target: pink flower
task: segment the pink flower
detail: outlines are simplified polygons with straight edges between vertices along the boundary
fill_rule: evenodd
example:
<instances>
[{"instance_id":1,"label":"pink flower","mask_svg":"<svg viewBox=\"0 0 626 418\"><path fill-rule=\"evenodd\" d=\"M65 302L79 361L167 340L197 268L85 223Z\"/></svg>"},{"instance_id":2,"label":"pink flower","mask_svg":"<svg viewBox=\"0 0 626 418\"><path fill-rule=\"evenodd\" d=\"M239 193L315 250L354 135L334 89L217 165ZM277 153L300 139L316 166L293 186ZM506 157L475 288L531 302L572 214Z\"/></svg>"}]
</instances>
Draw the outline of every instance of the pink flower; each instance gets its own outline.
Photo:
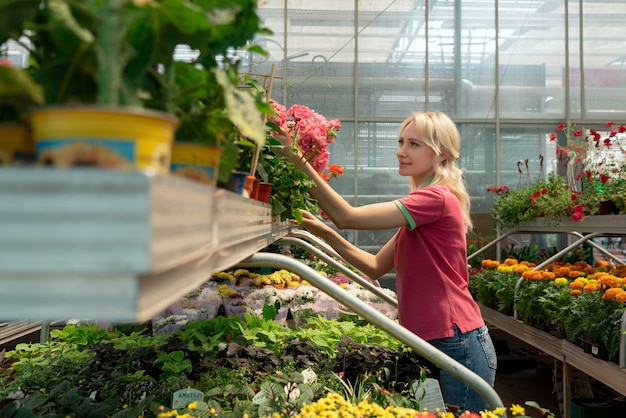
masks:
<instances>
[{"instance_id":1,"label":"pink flower","mask_svg":"<svg viewBox=\"0 0 626 418\"><path fill-rule=\"evenodd\" d=\"M0 66L11 67L13 67L13 64L11 60L7 58L0 58Z\"/></svg>"},{"instance_id":2,"label":"pink flower","mask_svg":"<svg viewBox=\"0 0 626 418\"><path fill-rule=\"evenodd\" d=\"M285 107L274 101L270 102L276 113L275 117L270 117L270 121L281 127L281 129L289 131L305 157L317 172L322 173L327 169L330 156L328 149L328 144L334 143L337 132L342 128L339 119L328 120L323 116L306 106L298 104L294 105L285 112ZM335 177L338 173L336 169L328 174L324 174L325 178Z\"/></svg>"}]
</instances>

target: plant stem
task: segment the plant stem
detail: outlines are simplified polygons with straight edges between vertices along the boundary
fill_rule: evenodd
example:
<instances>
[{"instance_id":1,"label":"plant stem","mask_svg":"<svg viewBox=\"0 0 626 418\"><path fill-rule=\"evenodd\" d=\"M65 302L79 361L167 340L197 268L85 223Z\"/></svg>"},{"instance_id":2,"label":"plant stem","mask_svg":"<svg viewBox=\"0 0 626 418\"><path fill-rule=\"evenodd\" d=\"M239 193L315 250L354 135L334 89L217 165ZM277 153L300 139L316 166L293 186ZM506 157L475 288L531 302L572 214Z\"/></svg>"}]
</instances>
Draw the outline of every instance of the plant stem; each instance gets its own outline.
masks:
<instances>
[{"instance_id":1,"label":"plant stem","mask_svg":"<svg viewBox=\"0 0 626 418\"><path fill-rule=\"evenodd\" d=\"M106 106L114 106L119 105L120 101L119 93L122 81L122 68L123 68L121 55L122 41L124 37L124 32L121 24L123 3L128 0L102 0L101 25L96 41L96 52L98 55L98 65L96 77L99 88L97 95L97 103Z\"/></svg>"}]
</instances>

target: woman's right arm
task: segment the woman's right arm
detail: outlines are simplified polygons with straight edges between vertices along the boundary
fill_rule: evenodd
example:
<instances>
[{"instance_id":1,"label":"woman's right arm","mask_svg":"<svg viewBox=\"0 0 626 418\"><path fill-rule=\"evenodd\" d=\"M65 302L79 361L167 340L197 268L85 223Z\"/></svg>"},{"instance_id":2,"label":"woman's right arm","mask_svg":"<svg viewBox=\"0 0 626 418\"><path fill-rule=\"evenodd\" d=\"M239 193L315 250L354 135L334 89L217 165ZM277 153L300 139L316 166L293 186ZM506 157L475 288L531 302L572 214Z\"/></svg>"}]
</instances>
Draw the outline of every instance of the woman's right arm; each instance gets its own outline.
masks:
<instances>
[{"instance_id":1,"label":"woman's right arm","mask_svg":"<svg viewBox=\"0 0 626 418\"><path fill-rule=\"evenodd\" d=\"M280 133L274 136L287 148L279 153L291 162L317 184L309 190L311 196L316 199L319 206L336 226L340 229L377 230L390 229L408 225L407 219L393 202L386 202L354 207L344 200L317 172L306 160L301 153L295 154L288 152L291 147L293 140L289 135Z\"/></svg>"},{"instance_id":2,"label":"woman's right arm","mask_svg":"<svg viewBox=\"0 0 626 418\"><path fill-rule=\"evenodd\" d=\"M319 236L350 264L373 280L377 279L392 269L394 264L394 252L395 236L390 239L376 254L372 254L357 247L345 239L335 230L331 228L309 212L302 211L303 219L301 225L315 235Z\"/></svg>"}]
</instances>

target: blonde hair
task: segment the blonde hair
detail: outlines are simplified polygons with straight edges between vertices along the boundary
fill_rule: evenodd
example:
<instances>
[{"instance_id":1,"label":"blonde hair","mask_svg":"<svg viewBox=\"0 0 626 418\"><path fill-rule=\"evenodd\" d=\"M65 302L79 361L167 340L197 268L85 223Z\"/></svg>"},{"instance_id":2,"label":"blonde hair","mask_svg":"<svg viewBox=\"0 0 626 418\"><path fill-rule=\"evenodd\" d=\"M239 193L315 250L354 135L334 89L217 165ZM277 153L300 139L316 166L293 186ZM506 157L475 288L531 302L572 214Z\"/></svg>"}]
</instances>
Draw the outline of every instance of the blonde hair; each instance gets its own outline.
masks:
<instances>
[{"instance_id":1,"label":"blonde hair","mask_svg":"<svg viewBox=\"0 0 626 418\"><path fill-rule=\"evenodd\" d=\"M420 140L433 149L436 155L433 164L435 173L430 184L445 186L449 188L459 201L462 211L462 215L466 230L471 230L473 226L470 214L470 199L463 176L463 171L455 164L460 154L460 134L455 124L446 114L439 112L416 112L402 122L399 131L400 135L409 124L414 123ZM418 188L411 177L411 190Z\"/></svg>"}]
</instances>

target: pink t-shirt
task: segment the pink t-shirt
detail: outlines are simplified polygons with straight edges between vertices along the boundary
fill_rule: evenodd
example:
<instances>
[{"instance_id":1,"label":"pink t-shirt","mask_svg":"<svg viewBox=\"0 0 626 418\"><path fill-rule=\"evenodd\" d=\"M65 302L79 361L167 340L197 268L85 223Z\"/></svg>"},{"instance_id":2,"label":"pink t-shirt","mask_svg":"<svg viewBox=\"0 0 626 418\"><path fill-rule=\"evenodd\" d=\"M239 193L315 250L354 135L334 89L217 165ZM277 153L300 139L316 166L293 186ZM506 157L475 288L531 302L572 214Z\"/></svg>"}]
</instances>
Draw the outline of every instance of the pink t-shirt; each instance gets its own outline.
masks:
<instances>
[{"instance_id":1,"label":"pink t-shirt","mask_svg":"<svg viewBox=\"0 0 626 418\"><path fill-rule=\"evenodd\" d=\"M464 333L485 325L479 309L468 289L468 272L466 254L466 239L461 207L457 198L447 187L437 186L428 186L417 190L395 202L413 227L402 227L396 237L395 254L396 283L399 307L399 323L425 340L442 338L454 336L453 323Z\"/></svg>"}]
</instances>

